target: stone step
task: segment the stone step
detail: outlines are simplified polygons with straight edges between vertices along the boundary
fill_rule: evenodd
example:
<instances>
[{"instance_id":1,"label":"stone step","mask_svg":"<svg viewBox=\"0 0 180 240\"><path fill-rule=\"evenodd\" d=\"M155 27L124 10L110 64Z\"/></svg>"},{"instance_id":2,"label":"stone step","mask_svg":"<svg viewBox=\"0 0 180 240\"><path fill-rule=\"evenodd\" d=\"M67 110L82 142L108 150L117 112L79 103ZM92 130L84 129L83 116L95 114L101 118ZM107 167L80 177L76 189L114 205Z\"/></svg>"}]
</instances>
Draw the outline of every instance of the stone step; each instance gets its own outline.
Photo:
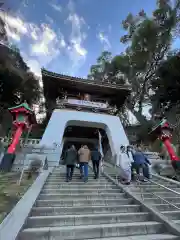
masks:
<instances>
[{"instance_id":1,"label":"stone step","mask_svg":"<svg viewBox=\"0 0 180 240\"><path fill-rule=\"evenodd\" d=\"M56 177L52 176L47 179L47 181L51 180L52 181L60 181L66 179L66 175L61 175L63 176ZM94 174L93 176L88 176L88 179L92 181L107 181L106 178L101 176L97 179L94 178ZM75 180L81 180L80 175L76 176L74 174L72 178Z\"/></svg>"},{"instance_id":2,"label":"stone step","mask_svg":"<svg viewBox=\"0 0 180 240\"><path fill-rule=\"evenodd\" d=\"M88 186L86 187L91 187L95 186L93 187L107 186L111 187L115 185L109 182L92 182L92 183L90 182L84 183L84 181L77 182L71 181L70 182L62 181L63 182L60 181L56 183L54 183L51 185L56 184L60 184L62 186L70 186L68 187L75 186L83 186L85 184ZM50 184L49 182L48 184Z\"/></svg>"},{"instance_id":3,"label":"stone step","mask_svg":"<svg viewBox=\"0 0 180 240\"><path fill-rule=\"evenodd\" d=\"M102 189L90 188L88 189L84 187L85 188L77 188L69 189L67 186L66 190L64 187L61 191L62 194L65 194L70 193L68 194L72 193L71 194L75 193L79 194L84 193L90 194L88 193L98 193L96 194L106 193L107 191L106 189ZM113 193L115 194L120 193L120 191L117 187L117 189L112 189L108 190L109 193Z\"/></svg>"},{"instance_id":4,"label":"stone step","mask_svg":"<svg viewBox=\"0 0 180 240\"><path fill-rule=\"evenodd\" d=\"M135 184L129 186L130 190L132 187L132 189L136 188L147 189L159 189L161 191L165 191L163 190L167 191L168 191L168 190L160 186L155 184L151 185L147 184L149 185L133 185ZM164 185L166 187L170 189L175 189L180 187L176 186L172 185L173 186L167 185L168 186Z\"/></svg>"},{"instance_id":5,"label":"stone step","mask_svg":"<svg viewBox=\"0 0 180 240\"><path fill-rule=\"evenodd\" d=\"M174 194L176 193L171 192L167 192L163 191L162 192L158 192L154 193L158 196L159 196L163 198L174 197L178 197L179 196L180 199L180 195ZM146 193L143 192L143 195L145 198L149 198L154 197L153 193L148 193L144 192ZM138 192L138 193L135 194L137 195L141 195L142 193Z\"/></svg>"},{"instance_id":6,"label":"stone step","mask_svg":"<svg viewBox=\"0 0 180 240\"><path fill-rule=\"evenodd\" d=\"M164 191L166 189L160 188L149 188L145 189L134 187L132 187L128 189L130 190L130 191L134 193L142 191L147 192L155 192L155 193L160 191ZM180 188L173 188L173 190L179 193L180 193Z\"/></svg>"},{"instance_id":7,"label":"stone step","mask_svg":"<svg viewBox=\"0 0 180 240\"><path fill-rule=\"evenodd\" d=\"M169 184L173 184L171 185L176 184L178 185L180 183L178 181L172 182L171 183L171 179L166 178L166 181L165 179L161 179L157 177L154 177L153 175L152 180L158 183L163 185L164 184L168 183Z\"/></svg>"},{"instance_id":8,"label":"stone step","mask_svg":"<svg viewBox=\"0 0 180 240\"><path fill-rule=\"evenodd\" d=\"M66 169L62 170L64 171L58 172L54 172L48 177L55 176L59 177L63 175L64 177L66 174ZM76 169L73 174L75 176L80 176L80 170L78 169L79 170ZM88 174L89 176L94 177L94 173L89 169Z\"/></svg>"},{"instance_id":9,"label":"stone step","mask_svg":"<svg viewBox=\"0 0 180 240\"><path fill-rule=\"evenodd\" d=\"M58 177L52 176L47 179L47 181L50 180L60 181L66 179L66 175L65 174ZM107 181L105 177L101 176L100 175L98 179L96 179L94 178L94 174L93 176L89 176L88 174L88 179L94 181ZM75 180L81 180L80 175L76 176L74 174L72 178Z\"/></svg>"},{"instance_id":10,"label":"stone step","mask_svg":"<svg viewBox=\"0 0 180 240\"><path fill-rule=\"evenodd\" d=\"M66 173L62 173L58 175L55 175L53 174L48 177L47 180L52 179L59 179L57 180L66 178ZM81 175L80 176L80 172L77 174L73 174L73 178L76 179L80 179ZM94 180L96 180L98 179L95 179L95 175L94 174L92 175L93 174L88 174L88 178ZM106 180L106 177L100 174L98 180L99 180Z\"/></svg>"},{"instance_id":11,"label":"stone step","mask_svg":"<svg viewBox=\"0 0 180 240\"><path fill-rule=\"evenodd\" d=\"M160 211L175 211L178 209L173 206L168 204L159 204L155 203L157 204L152 204L153 207L155 207ZM180 208L180 204L175 204L176 207Z\"/></svg>"},{"instance_id":12,"label":"stone step","mask_svg":"<svg viewBox=\"0 0 180 240\"><path fill-rule=\"evenodd\" d=\"M2 184L7 184L10 180L12 182L16 182L18 180L14 179L1 179L0 182Z\"/></svg>"},{"instance_id":13,"label":"stone step","mask_svg":"<svg viewBox=\"0 0 180 240\"><path fill-rule=\"evenodd\" d=\"M180 206L180 198L178 197L170 197L162 198L164 199L156 198L155 196L152 198L144 198L144 201L148 203L167 203L165 202L168 201L170 203L174 204L178 203ZM166 201L162 201L164 200L162 199L167 200Z\"/></svg>"},{"instance_id":14,"label":"stone step","mask_svg":"<svg viewBox=\"0 0 180 240\"><path fill-rule=\"evenodd\" d=\"M55 176L53 175L58 176L59 176L63 174L65 175L66 173L66 168L64 168L59 171L53 171L50 176ZM79 176L80 172L80 171L81 170L76 168L74 172L74 176L75 175ZM89 169L89 175L94 176L93 172L92 171L90 167Z\"/></svg>"},{"instance_id":15,"label":"stone step","mask_svg":"<svg viewBox=\"0 0 180 240\"><path fill-rule=\"evenodd\" d=\"M59 182L55 184L53 183L54 184L48 183L46 183L45 186L50 185L54 186L58 186L60 188L66 188L68 186L69 188L73 188L86 186L86 188L111 188L115 187L117 188L116 186L112 185L109 183L97 183L93 184L95 183L92 184L88 182L88 183L81 182L77 183L73 182Z\"/></svg>"},{"instance_id":16,"label":"stone step","mask_svg":"<svg viewBox=\"0 0 180 240\"><path fill-rule=\"evenodd\" d=\"M179 220L180 218L180 210L176 210L174 211L162 211L161 213L165 215L167 217L173 220Z\"/></svg>"},{"instance_id":17,"label":"stone step","mask_svg":"<svg viewBox=\"0 0 180 240\"><path fill-rule=\"evenodd\" d=\"M69 186L83 186L85 184L88 186L92 186L96 187L103 186L110 186L108 187L113 186L115 185L109 182L90 182L84 183L84 181L74 182L73 180L69 182L63 181L59 181L55 183L52 184L60 184L62 186L66 185ZM48 184L50 184L49 182Z\"/></svg>"},{"instance_id":18,"label":"stone step","mask_svg":"<svg viewBox=\"0 0 180 240\"><path fill-rule=\"evenodd\" d=\"M179 224L180 226L180 220L174 220L172 221L176 224Z\"/></svg>"},{"instance_id":19,"label":"stone step","mask_svg":"<svg viewBox=\"0 0 180 240\"><path fill-rule=\"evenodd\" d=\"M62 174L58 176L51 175L47 180L52 179L56 180L60 180L66 178L66 174ZM88 175L88 179L93 180L97 181L96 180L98 179L94 179L94 175ZM76 175L73 174L73 178L76 179L80 179L80 174ZM98 180L106 180L107 182L106 177L103 176L99 176Z\"/></svg>"},{"instance_id":20,"label":"stone step","mask_svg":"<svg viewBox=\"0 0 180 240\"><path fill-rule=\"evenodd\" d=\"M90 189L109 189L107 190L119 189L119 191L121 191L117 186L113 186L111 187L108 185L97 185L99 186L95 185L91 185L88 183L84 183L83 181L83 184L72 184L71 186L71 183L67 184L68 183L51 184L46 183L43 188L44 189L51 188L60 189L64 190L62 189L75 189L86 188L87 190Z\"/></svg>"},{"instance_id":21,"label":"stone step","mask_svg":"<svg viewBox=\"0 0 180 240\"><path fill-rule=\"evenodd\" d=\"M176 191L173 189L179 189L180 191L180 188L174 187L176 186L170 187L169 186L166 188L170 188L168 189L161 187L159 187L156 185L157 186L147 187L146 188L141 186L139 187L137 186L136 188L140 190L141 188L142 191L146 191L147 189L150 190L152 189L152 192L155 188L156 189L160 192L164 192L162 191L169 192L171 190ZM130 187L130 189L132 188L134 187Z\"/></svg>"},{"instance_id":22,"label":"stone step","mask_svg":"<svg viewBox=\"0 0 180 240\"><path fill-rule=\"evenodd\" d=\"M157 188L155 187L162 189L162 187L156 184L150 183L143 183L145 184L139 183L141 184L133 184L132 187L136 187L147 188ZM174 185L166 184L165 183L163 184L162 185L168 188L172 188L171 189L175 187L176 188L178 187Z\"/></svg>"},{"instance_id":23,"label":"stone step","mask_svg":"<svg viewBox=\"0 0 180 240\"><path fill-rule=\"evenodd\" d=\"M51 239L56 240L62 239L60 240L68 240L72 239L74 240L78 240L92 238L90 239L97 238L105 238L124 236L129 236L162 233L164 229L163 225L160 223L154 221L150 221L148 222L143 222L123 223L109 224L81 226L76 226L54 227L32 228L30 228L24 229L20 234L19 240L47 240Z\"/></svg>"},{"instance_id":24,"label":"stone step","mask_svg":"<svg viewBox=\"0 0 180 240\"><path fill-rule=\"evenodd\" d=\"M48 227L69 226L89 225L115 223L122 223L139 222L148 221L152 220L152 219L149 213L145 212L141 213L141 212L137 213L119 213L103 214L99 214L79 215L67 215L61 216L63 215L51 216L43 216L31 217L29 218L25 227L28 228Z\"/></svg>"},{"instance_id":25,"label":"stone step","mask_svg":"<svg viewBox=\"0 0 180 240\"><path fill-rule=\"evenodd\" d=\"M87 206L104 205L104 206L111 205L115 205L117 204L122 205L134 203L132 199L123 199L119 198L121 199L110 199L106 200L102 199L86 200L37 200L35 204L38 207L53 206L51 207L62 206L66 207L71 206Z\"/></svg>"},{"instance_id":26,"label":"stone step","mask_svg":"<svg viewBox=\"0 0 180 240\"><path fill-rule=\"evenodd\" d=\"M169 188L175 188L173 187L178 188L180 188L180 182L177 182L177 184L175 183L171 183L167 182L169 183L165 182L160 182L156 181L156 183ZM178 185L178 183L179 183L179 184Z\"/></svg>"},{"instance_id":27,"label":"stone step","mask_svg":"<svg viewBox=\"0 0 180 240\"><path fill-rule=\"evenodd\" d=\"M66 178L64 178L60 180L49 180L45 182L48 184L53 184L51 185L56 184L62 183L61 184L63 183L64 185L64 183L67 184L66 182ZM108 182L104 180L97 180L97 181L93 179L94 180L88 179L88 184L93 184L91 185L96 184L107 184ZM83 178L82 180L80 179L72 179L72 181L68 183L71 184L83 184L84 182Z\"/></svg>"},{"instance_id":28,"label":"stone step","mask_svg":"<svg viewBox=\"0 0 180 240\"><path fill-rule=\"evenodd\" d=\"M62 191L63 189L67 189L67 188L71 190L72 189L78 189L76 188L80 189L85 187L87 189L91 188L89 189L95 188L99 190L101 189L109 191L109 190L118 189L118 187L114 186L104 185L85 185L83 184L79 185L81 184L77 185L69 185L63 184L61 185L56 185L58 186L51 185L51 187L50 187L46 185L44 185L43 190L50 191ZM119 193L121 191L119 188Z\"/></svg>"},{"instance_id":29,"label":"stone step","mask_svg":"<svg viewBox=\"0 0 180 240\"><path fill-rule=\"evenodd\" d=\"M119 198L125 199L125 194L123 193L115 193L117 194L112 193L94 194L92 193L88 194L84 193L78 194L70 194L72 193L67 194L55 193L49 192L47 193L41 193L38 198L39 199L44 200L42 199L49 200L54 199L58 200L57 199L65 201L66 200L70 200L74 199L83 200L90 199L88 200L101 199L121 199Z\"/></svg>"},{"instance_id":30,"label":"stone step","mask_svg":"<svg viewBox=\"0 0 180 240\"><path fill-rule=\"evenodd\" d=\"M67 183L66 180L67 179L62 179L64 180L56 181L47 181L46 184L56 185L57 184L75 185L81 185L85 184L83 180L78 179L76 180L72 179L72 181ZM94 181L92 181L88 180L88 185L108 185L112 183L105 181L98 181L100 180L96 181L92 180Z\"/></svg>"},{"instance_id":31,"label":"stone step","mask_svg":"<svg viewBox=\"0 0 180 240\"><path fill-rule=\"evenodd\" d=\"M147 235L139 235L127 237L111 237L109 238L108 239L109 240L178 240L179 238L179 237L169 234L149 234ZM92 240L103 240L107 240L107 239L107 238L99 238L97 239L98 238L94 239ZM89 240L93 239L89 239L86 239Z\"/></svg>"},{"instance_id":32,"label":"stone step","mask_svg":"<svg viewBox=\"0 0 180 240\"><path fill-rule=\"evenodd\" d=\"M44 216L59 215L78 214L76 215L83 214L91 214L96 213L94 214L107 213L128 213L130 212L135 213L141 211L141 209L140 205L122 205L116 204L118 205L104 206L86 206L88 205L83 206L65 207L67 208L61 207L33 207L32 209L31 216Z\"/></svg>"},{"instance_id":33,"label":"stone step","mask_svg":"<svg viewBox=\"0 0 180 240\"><path fill-rule=\"evenodd\" d=\"M140 185L146 185L151 184L155 185L155 183L161 184L162 185L166 185L173 186L174 185L175 187L176 183L168 182L170 181L161 180L154 178L150 179L156 183L146 182L139 182Z\"/></svg>"}]
</instances>

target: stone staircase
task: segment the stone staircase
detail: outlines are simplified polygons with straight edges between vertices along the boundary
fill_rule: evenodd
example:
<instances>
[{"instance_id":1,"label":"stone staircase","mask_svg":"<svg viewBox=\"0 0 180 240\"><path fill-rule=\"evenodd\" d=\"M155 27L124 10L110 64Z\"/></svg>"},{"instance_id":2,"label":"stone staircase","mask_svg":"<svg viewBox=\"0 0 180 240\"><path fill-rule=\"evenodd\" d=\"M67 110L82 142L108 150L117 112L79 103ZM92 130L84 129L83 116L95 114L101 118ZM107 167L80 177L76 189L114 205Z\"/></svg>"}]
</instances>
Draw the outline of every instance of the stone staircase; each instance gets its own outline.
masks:
<instances>
[{"instance_id":1,"label":"stone staircase","mask_svg":"<svg viewBox=\"0 0 180 240\"><path fill-rule=\"evenodd\" d=\"M167 217L175 223L180 225L180 183L175 181L171 181L170 179L158 176L153 174L151 179L147 182L132 182L130 186L126 187L131 193L132 194L137 196L144 202L149 204L159 212ZM112 167L112 165L106 164L104 168L107 173L114 179L116 179L117 175L119 175L119 169L117 168Z\"/></svg>"},{"instance_id":2,"label":"stone staircase","mask_svg":"<svg viewBox=\"0 0 180 240\"><path fill-rule=\"evenodd\" d=\"M52 173L47 180L22 230L19 235L18 240L68 240L72 239L77 240L84 239L88 240L92 239L97 240L103 239L114 240L137 240L163 240L178 239L180 238L167 232L165 226L161 223L154 220L156 218L149 212L145 212L141 205L137 205L132 198L128 197L114 184L104 177L102 177L98 180L94 180L92 172L90 174L88 183L83 183L79 178L79 173L77 169L72 182L66 184L64 173L65 169L59 168Z\"/></svg>"},{"instance_id":3,"label":"stone staircase","mask_svg":"<svg viewBox=\"0 0 180 240\"><path fill-rule=\"evenodd\" d=\"M150 204L167 217L171 220L173 220L175 224L180 224L180 182L174 183L164 179L159 178L155 176L152 178L150 182L142 183L135 183L130 186L129 185L129 190L134 194L139 195L143 201L149 204ZM165 186L166 188L162 187Z\"/></svg>"},{"instance_id":4,"label":"stone staircase","mask_svg":"<svg viewBox=\"0 0 180 240\"><path fill-rule=\"evenodd\" d=\"M161 175L162 176L167 176L171 177L174 176L174 171L171 164L171 160L165 159L160 158L158 153L156 152L144 152L144 153L151 163L151 171L154 172L155 172Z\"/></svg>"}]
</instances>

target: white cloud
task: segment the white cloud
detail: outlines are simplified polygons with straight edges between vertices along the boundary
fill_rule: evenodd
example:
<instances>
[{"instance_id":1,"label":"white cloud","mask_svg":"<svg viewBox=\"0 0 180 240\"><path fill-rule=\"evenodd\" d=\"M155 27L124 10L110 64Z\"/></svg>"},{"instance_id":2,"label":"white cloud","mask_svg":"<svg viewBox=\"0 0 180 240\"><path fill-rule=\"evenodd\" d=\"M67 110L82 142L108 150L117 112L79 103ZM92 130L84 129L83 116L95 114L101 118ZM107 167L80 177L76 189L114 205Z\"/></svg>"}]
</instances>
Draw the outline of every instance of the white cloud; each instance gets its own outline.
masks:
<instances>
[{"instance_id":1,"label":"white cloud","mask_svg":"<svg viewBox=\"0 0 180 240\"><path fill-rule=\"evenodd\" d=\"M87 53L87 49L83 46L84 40L86 39L87 35L85 31L82 29L85 27L87 28L86 22L85 22L84 18L80 16L75 12L75 9L74 2L71 0L68 3L68 8L70 12L68 17L67 20L71 25L71 32L70 36L69 41L70 44L68 45L67 50L69 57L73 65L72 68L73 70L71 71L76 71L85 62Z\"/></svg>"},{"instance_id":2,"label":"white cloud","mask_svg":"<svg viewBox=\"0 0 180 240\"><path fill-rule=\"evenodd\" d=\"M52 25L54 22L54 21L51 17L46 14L45 15L46 21L50 24Z\"/></svg>"},{"instance_id":3,"label":"white cloud","mask_svg":"<svg viewBox=\"0 0 180 240\"><path fill-rule=\"evenodd\" d=\"M27 29L23 20L17 17L9 16L11 15L6 15L5 19L6 25L12 29L14 29L18 32L22 34L26 34L27 33Z\"/></svg>"},{"instance_id":4,"label":"white cloud","mask_svg":"<svg viewBox=\"0 0 180 240\"><path fill-rule=\"evenodd\" d=\"M35 75L40 77L41 75L41 67L39 62L35 59L27 59L27 61L26 61L28 66L29 66L30 69Z\"/></svg>"},{"instance_id":5,"label":"white cloud","mask_svg":"<svg viewBox=\"0 0 180 240\"><path fill-rule=\"evenodd\" d=\"M75 5L73 1L74 0L69 0L68 4L67 5L68 9L70 12L74 12L75 10Z\"/></svg>"},{"instance_id":6,"label":"white cloud","mask_svg":"<svg viewBox=\"0 0 180 240\"><path fill-rule=\"evenodd\" d=\"M61 5L57 3L54 1L48 4L56 11L61 12L62 10L62 9Z\"/></svg>"},{"instance_id":7,"label":"white cloud","mask_svg":"<svg viewBox=\"0 0 180 240\"><path fill-rule=\"evenodd\" d=\"M11 31L9 27L6 27L6 30L7 36L15 41L19 42L20 40L20 34L18 32L12 31Z\"/></svg>"},{"instance_id":8,"label":"white cloud","mask_svg":"<svg viewBox=\"0 0 180 240\"><path fill-rule=\"evenodd\" d=\"M18 17L10 16L12 15L8 15L6 14L5 16L3 12L0 12L0 17L3 19L5 19L5 27L8 37L16 41L20 41L21 35L23 35L27 34L27 31L28 33L27 27L23 20Z\"/></svg>"},{"instance_id":9,"label":"white cloud","mask_svg":"<svg viewBox=\"0 0 180 240\"><path fill-rule=\"evenodd\" d=\"M76 43L74 43L74 48L75 50L79 55L84 57L87 53L87 50L86 49L81 47L80 44Z\"/></svg>"},{"instance_id":10,"label":"white cloud","mask_svg":"<svg viewBox=\"0 0 180 240\"><path fill-rule=\"evenodd\" d=\"M60 47L64 48L65 46L66 48L66 43L63 37L60 41Z\"/></svg>"},{"instance_id":11,"label":"white cloud","mask_svg":"<svg viewBox=\"0 0 180 240\"><path fill-rule=\"evenodd\" d=\"M12 43L16 41L19 48L24 51L22 55L29 66L34 73L39 76L41 67L47 67L49 63L61 54L65 54L68 58L70 62L71 70L73 71L69 72L67 68L65 70L72 74L72 72L76 72L81 65L85 62L87 54L87 50L84 46L84 42L87 36L86 31L88 27L83 17L78 15L75 11L75 7L74 2L71 0L68 3L68 7L69 13L67 18L66 23L70 24L71 28L70 36L66 39L60 30L55 31L51 26L54 22L52 18L49 15L45 14L45 20L48 24L43 23L41 24L36 24L32 22L28 22L24 20L23 16L19 17L15 17L9 14L6 18L6 27L7 33L9 38ZM61 7L59 4L58 7L55 1L54 1L50 3L53 9L60 11Z\"/></svg>"},{"instance_id":12,"label":"white cloud","mask_svg":"<svg viewBox=\"0 0 180 240\"><path fill-rule=\"evenodd\" d=\"M48 25L44 23L38 25L34 23L23 21L23 18L18 17L18 18L8 15L6 21L6 28L7 34L11 43L17 42L17 46L23 51L22 55L24 59L28 64L28 65L35 74L39 76L40 72L41 65L45 67L54 59L60 54L61 49L65 48L67 44L66 43L63 35L59 30L57 33ZM26 49L22 48L23 44L24 45L26 45Z\"/></svg>"},{"instance_id":13,"label":"white cloud","mask_svg":"<svg viewBox=\"0 0 180 240\"><path fill-rule=\"evenodd\" d=\"M41 30L37 25L33 23L29 23L28 26L29 31L28 31L30 36L32 39L33 40L38 40L38 36L41 34Z\"/></svg>"},{"instance_id":14,"label":"white cloud","mask_svg":"<svg viewBox=\"0 0 180 240\"><path fill-rule=\"evenodd\" d=\"M55 52L59 51L60 50L56 48L57 41L58 41L56 33L48 26L44 24L42 24L41 27L41 31L39 31L40 35L36 35L35 43L31 45L31 50L33 55L38 55L40 54L45 55L49 55Z\"/></svg>"},{"instance_id":15,"label":"white cloud","mask_svg":"<svg viewBox=\"0 0 180 240\"><path fill-rule=\"evenodd\" d=\"M108 36L103 33L104 32L99 32L97 36L97 37L103 45L104 49L108 50L109 49L111 48L111 45L109 41Z\"/></svg>"},{"instance_id":16,"label":"white cloud","mask_svg":"<svg viewBox=\"0 0 180 240\"><path fill-rule=\"evenodd\" d=\"M31 51L32 49L32 54L38 55L41 54L45 55L49 54L49 50L47 45L43 40L42 42L34 44L32 46Z\"/></svg>"},{"instance_id":17,"label":"white cloud","mask_svg":"<svg viewBox=\"0 0 180 240\"><path fill-rule=\"evenodd\" d=\"M112 25L110 23L108 26L108 30L110 33L112 29Z\"/></svg>"}]
</instances>

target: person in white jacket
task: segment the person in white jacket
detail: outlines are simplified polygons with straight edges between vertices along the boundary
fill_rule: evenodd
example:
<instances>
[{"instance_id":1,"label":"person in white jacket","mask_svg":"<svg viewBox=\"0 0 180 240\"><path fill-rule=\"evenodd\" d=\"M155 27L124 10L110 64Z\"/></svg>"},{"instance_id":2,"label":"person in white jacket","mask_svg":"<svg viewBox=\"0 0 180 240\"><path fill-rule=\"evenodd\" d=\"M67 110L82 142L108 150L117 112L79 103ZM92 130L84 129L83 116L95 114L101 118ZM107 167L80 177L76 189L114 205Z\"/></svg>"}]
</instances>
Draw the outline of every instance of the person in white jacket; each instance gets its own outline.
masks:
<instances>
[{"instance_id":1,"label":"person in white jacket","mask_svg":"<svg viewBox=\"0 0 180 240\"><path fill-rule=\"evenodd\" d=\"M119 160L119 164L122 172L123 178L123 179L122 183L128 185L130 184L131 180L131 168L133 160L132 154L129 151L128 153L128 148L127 146L127 150L125 146L121 146L120 149Z\"/></svg>"}]
</instances>

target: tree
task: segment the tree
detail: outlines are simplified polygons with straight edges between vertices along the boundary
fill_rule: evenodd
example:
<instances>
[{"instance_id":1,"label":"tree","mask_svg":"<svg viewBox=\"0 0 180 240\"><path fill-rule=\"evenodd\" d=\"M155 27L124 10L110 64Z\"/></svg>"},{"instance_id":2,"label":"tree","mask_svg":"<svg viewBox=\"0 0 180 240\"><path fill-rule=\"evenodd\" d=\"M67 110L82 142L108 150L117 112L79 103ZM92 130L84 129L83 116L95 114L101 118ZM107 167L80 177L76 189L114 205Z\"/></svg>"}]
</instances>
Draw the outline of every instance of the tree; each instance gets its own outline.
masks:
<instances>
[{"instance_id":1,"label":"tree","mask_svg":"<svg viewBox=\"0 0 180 240\"><path fill-rule=\"evenodd\" d=\"M103 51L99 57L97 59L97 64L91 66L89 75L88 76L89 79L96 81L106 81L106 73L109 73L109 69L110 63L112 59L112 57L111 53L107 51Z\"/></svg>"},{"instance_id":2,"label":"tree","mask_svg":"<svg viewBox=\"0 0 180 240\"><path fill-rule=\"evenodd\" d=\"M179 94L180 90L180 58L179 53L174 52L174 55L170 55L165 61L163 61L159 68L157 72L157 77L152 84L154 94L151 98L152 108L152 115L155 115L156 113L163 114L168 119L172 126L174 131L173 135L175 138L176 143L180 143L180 133L179 129L180 123L180 113L179 109L180 103L180 98Z\"/></svg>"},{"instance_id":3,"label":"tree","mask_svg":"<svg viewBox=\"0 0 180 240\"><path fill-rule=\"evenodd\" d=\"M152 85L154 93L151 99L154 107L153 112L159 111L159 108L169 110L174 106L178 105L180 102L180 98L179 94L180 90L180 55L178 54L177 54L173 56L170 56L167 60L163 61L159 68L157 72L157 77L152 83Z\"/></svg>"},{"instance_id":4,"label":"tree","mask_svg":"<svg viewBox=\"0 0 180 240\"><path fill-rule=\"evenodd\" d=\"M149 122L143 114L143 108L145 104L151 104L151 98L152 82L156 77L156 72L159 66L166 56L170 48L172 42L174 31L179 21L178 14L180 6L180 0L176 1L173 7L170 0L159 0L157 3L157 9L153 13L153 17L148 17L143 9L140 11L138 16L128 15L125 21L122 22L123 28L128 33L121 38L121 42L127 45L126 51L122 54L115 56L111 61L111 68L109 65L107 69L111 69L110 76L115 77L120 72L125 76L132 88L132 94L126 104L127 108L131 111L142 125ZM108 73L104 70L103 72Z\"/></svg>"},{"instance_id":5,"label":"tree","mask_svg":"<svg viewBox=\"0 0 180 240\"><path fill-rule=\"evenodd\" d=\"M20 53L19 49L12 45L8 44L8 42L1 41L0 46L0 53L1 51L0 58L0 124L2 121L3 115L8 107L15 105L26 100L31 106L38 101L40 92L39 84L39 80L35 76L30 70L26 63L24 61ZM6 39L7 35L4 27L4 33L0 36ZM2 19L0 19L1 26L5 26Z\"/></svg>"},{"instance_id":6,"label":"tree","mask_svg":"<svg viewBox=\"0 0 180 240\"><path fill-rule=\"evenodd\" d=\"M126 83L125 82L124 76L119 76L115 65L112 64L112 55L111 53L107 51L103 51L97 60L97 64L91 66L89 76L88 74L88 79L95 80L93 81L110 82L114 82L122 84ZM124 126L129 125L127 108L124 106L122 106L121 109L118 110L116 114L119 115L120 118Z\"/></svg>"},{"instance_id":7,"label":"tree","mask_svg":"<svg viewBox=\"0 0 180 240\"><path fill-rule=\"evenodd\" d=\"M97 64L91 66L90 71L89 75L88 73L88 78L95 81L108 82L110 83L115 82L120 84L124 84L125 83L125 79L123 74L122 73L120 77L119 75L120 71L119 70L117 65L116 67L116 62L114 61L111 53L107 51L103 51L99 57L97 59Z\"/></svg>"},{"instance_id":8,"label":"tree","mask_svg":"<svg viewBox=\"0 0 180 240\"><path fill-rule=\"evenodd\" d=\"M39 85L38 80L34 75L29 69L21 56L19 51L16 51L1 44L0 48L2 53L3 53L0 58L0 84L1 88L0 97L0 101L1 107L6 107L11 106L17 104L17 103L25 100L31 105L36 101L39 96Z\"/></svg>"},{"instance_id":9,"label":"tree","mask_svg":"<svg viewBox=\"0 0 180 240\"><path fill-rule=\"evenodd\" d=\"M0 20L0 42L3 43L7 43L8 41L7 32L6 34L5 24L3 20L2 19L1 17Z\"/></svg>"}]
</instances>

